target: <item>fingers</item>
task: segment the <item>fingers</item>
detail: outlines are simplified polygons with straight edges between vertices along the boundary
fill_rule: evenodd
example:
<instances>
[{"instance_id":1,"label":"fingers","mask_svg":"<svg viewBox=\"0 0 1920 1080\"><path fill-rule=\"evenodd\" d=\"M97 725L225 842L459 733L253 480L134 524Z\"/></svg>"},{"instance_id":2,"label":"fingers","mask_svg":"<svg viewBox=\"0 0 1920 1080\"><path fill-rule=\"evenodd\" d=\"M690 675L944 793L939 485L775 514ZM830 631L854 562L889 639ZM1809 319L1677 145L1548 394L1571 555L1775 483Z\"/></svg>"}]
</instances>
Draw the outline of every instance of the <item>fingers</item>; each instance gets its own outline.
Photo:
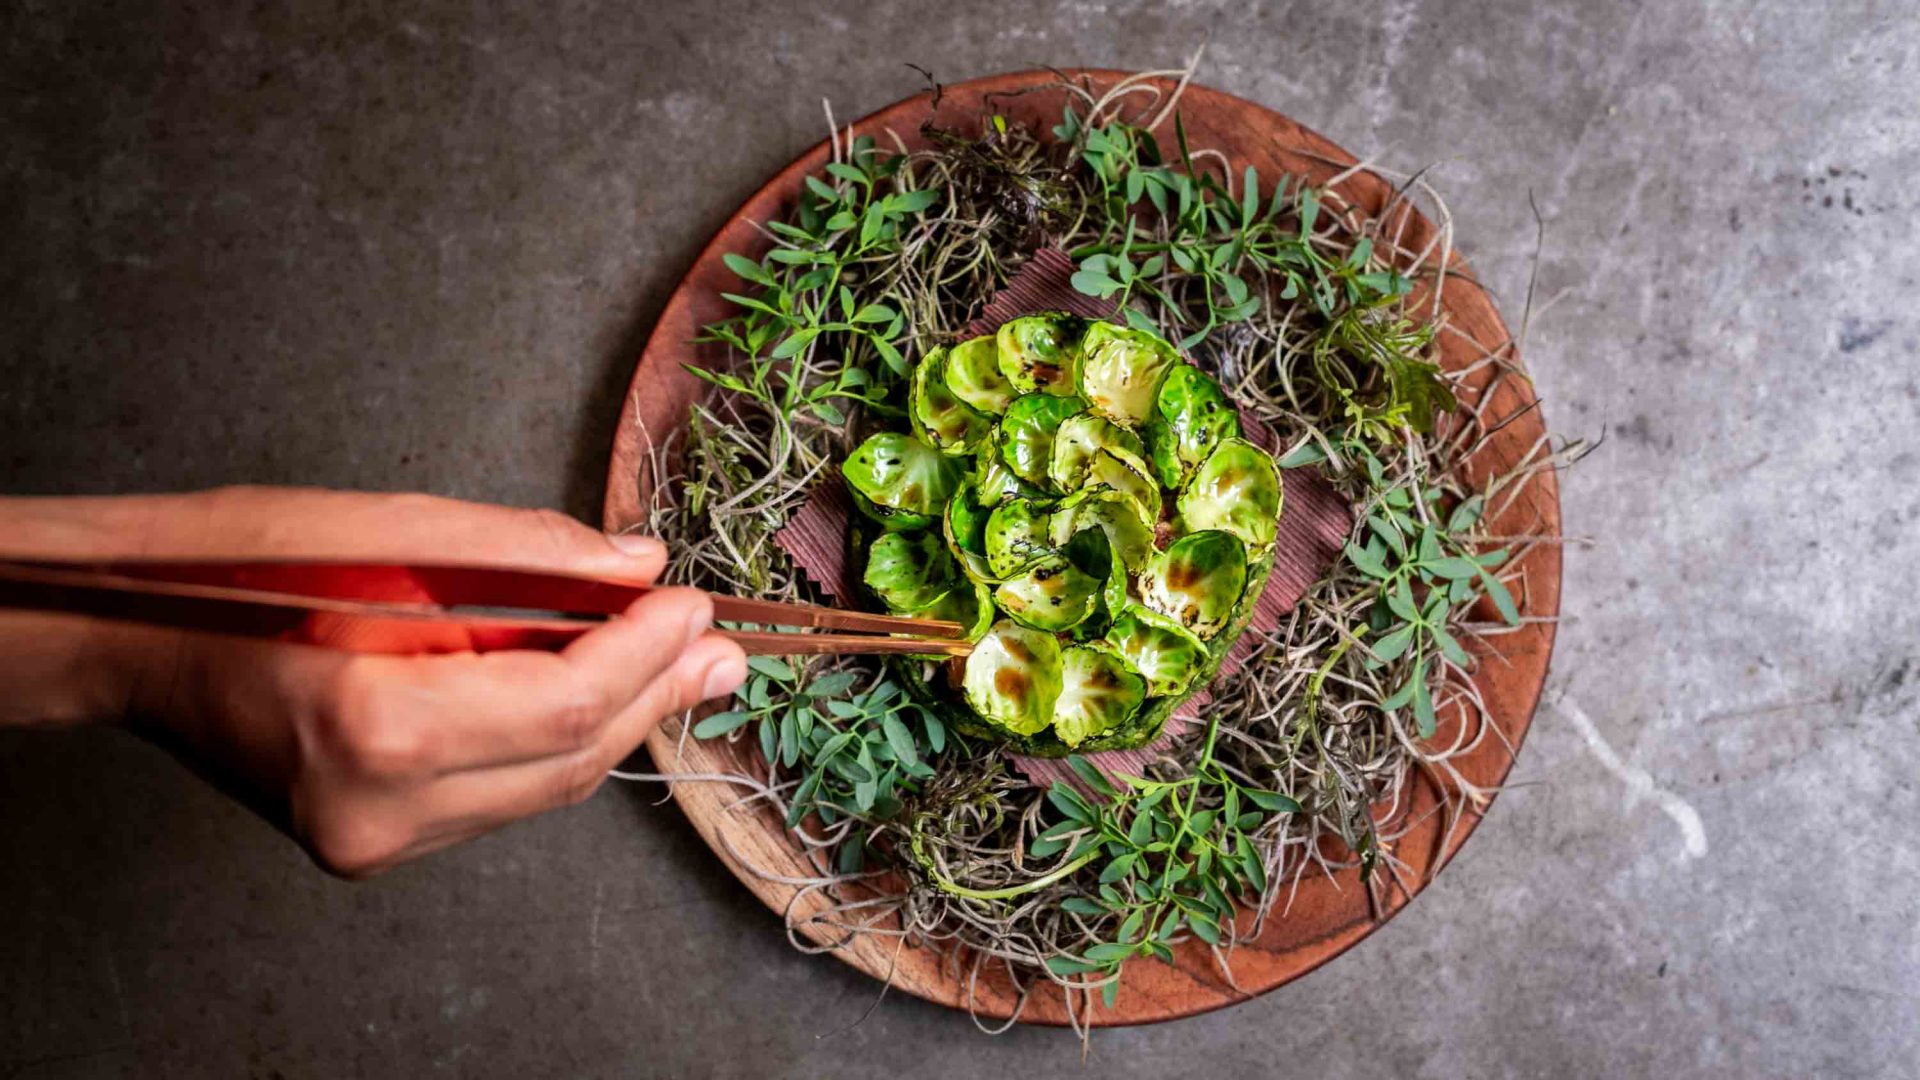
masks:
<instances>
[{"instance_id":1,"label":"fingers","mask_svg":"<svg viewBox=\"0 0 1920 1080\"><path fill-rule=\"evenodd\" d=\"M628 756L664 717L674 715L708 699L730 695L746 676L745 658L736 642L710 634L693 643L668 670L648 684L633 702L615 718L594 743L571 752L514 764L457 772L437 780L416 813L438 825L407 848L409 858L520 818L581 802L597 790L611 769Z\"/></svg>"},{"instance_id":2,"label":"fingers","mask_svg":"<svg viewBox=\"0 0 1920 1080\"><path fill-rule=\"evenodd\" d=\"M712 621L712 600L706 593L690 588L664 588L650 593L605 626L575 641L560 655L587 685L594 687L610 719L625 710L644 694L655 693L662 673L672 670L671 684L691 677L687 665L697 663L702 674L719 655L704 651L690 657L688 647L708 631ZM702 643L708 651L715 646Z\"/></svg>"},{"instance_id":3,"label":"fingers","mask_svg":"<svg viewBox=\"0 0 1920 1080\"><path fill-rule=\"evenodd\" d=\"M335 714L342 757L373 762L412 760L418 765L411 775L438 775L466 768L531 760L580 750L595 745L611 723L643 695L656 694L662 675L687 659L684 654L708 627L712 606L705 594L693 589L664 589L648 594L620 617L580 638L560 654L520 651L440 657L357 657L343 673ZM402 747L404 754L367 754L368 746Z\"/></svg>"},{"instance_id":4,"label":"fingers","mask_svg":"<svg viewBox=\"0 0 1920 1080\"><path fill-rule=\"evenodd\" d=\"M609 769L633 751L664 718L682 713L703 701L731 696L747 676L746 658L737 642L711 634L696 642L667 673L647 686L621 714L614 719L600 741Z\"/></svg>"}]
</instances>

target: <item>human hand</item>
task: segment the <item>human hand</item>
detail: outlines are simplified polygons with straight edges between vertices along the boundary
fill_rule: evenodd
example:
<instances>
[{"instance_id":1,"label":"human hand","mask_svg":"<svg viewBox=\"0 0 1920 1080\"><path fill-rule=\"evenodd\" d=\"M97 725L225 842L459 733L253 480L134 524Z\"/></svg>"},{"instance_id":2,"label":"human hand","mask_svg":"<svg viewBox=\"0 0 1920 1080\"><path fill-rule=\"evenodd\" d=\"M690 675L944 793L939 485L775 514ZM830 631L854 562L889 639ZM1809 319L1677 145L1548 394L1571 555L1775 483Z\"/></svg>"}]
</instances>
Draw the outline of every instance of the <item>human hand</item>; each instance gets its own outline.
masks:
<instances>
[{"instance_id":1,"label":"human hand","mask_svg":"<svg viewBox=\"0 0 1920 1080\"><path fill-rule=\"evenodd\" d=\"M39 641L35 670L20 673L42 690L47 709L70 720L121 719L208 773L293 836L325 869L359 878L543 810L579 802L666 716L734 690L746 673L739 646L709 631L712 602L696 589L662 588L559 652L379 656L54 615L0 614L0 641ZM303 558L497 564L652 582L664 567L665 550L652 538L611 538L553 512L516 510L424 496L241 488L186 495L114 499L0 500L5 554L18 557ZM17 701L0 719L40 721ZM89 689L65 685L62 674L89 680Z\"/></svg>"}]
</instances>

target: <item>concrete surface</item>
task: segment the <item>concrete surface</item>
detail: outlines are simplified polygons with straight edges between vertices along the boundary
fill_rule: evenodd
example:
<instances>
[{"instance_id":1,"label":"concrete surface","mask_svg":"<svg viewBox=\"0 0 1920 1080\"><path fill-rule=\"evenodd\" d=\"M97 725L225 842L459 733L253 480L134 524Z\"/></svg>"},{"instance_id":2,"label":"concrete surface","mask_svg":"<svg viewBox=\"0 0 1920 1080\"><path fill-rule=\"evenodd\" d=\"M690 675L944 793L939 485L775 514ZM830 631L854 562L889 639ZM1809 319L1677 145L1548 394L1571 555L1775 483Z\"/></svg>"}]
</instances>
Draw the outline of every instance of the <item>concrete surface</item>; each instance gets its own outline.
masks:
<instances>
[{"instance_id":1,"label":"concrete surface","mask_svg":"<svg viewBox=\"0 0 1920 1080\"><path fill-rule=\"evenodd\" d=\"M1570 556L1564 629L1549 698L1508 794L1453 868L1406 915L1331 967L1265 999L1197 1020L1098 1036L1087 1070L1101 1076L1911 1076L1920 1071L1920 707L1918 345L1920 22L1899 3L1170 4L523 4L60 4L25 0L0 12L0 475L11 492L115 492L255 481L405 488L594 513L620 386L665 292L730 206L822 133L821 97L848 118L916 90L911 60L951 79L1043 63L1163 67L1211 39L1203 80L1285 110L1356 150L1407 168L1433 164L1478 267L1517 311L1533 246L1530 189L1549 222L1530 354L1557 431L1611 437L1565 484ZM213 1075L995 1076L1076 1074L1079 1048L1052 1030L984 1038L960 1016L895 996L852 1030L876 988L831 960L799 956L675 814L626 789L357 887L322 877L278 837L142 744L99 733L0 739L0 1072L23 1077Z\"/></svg>"}]
</instances>

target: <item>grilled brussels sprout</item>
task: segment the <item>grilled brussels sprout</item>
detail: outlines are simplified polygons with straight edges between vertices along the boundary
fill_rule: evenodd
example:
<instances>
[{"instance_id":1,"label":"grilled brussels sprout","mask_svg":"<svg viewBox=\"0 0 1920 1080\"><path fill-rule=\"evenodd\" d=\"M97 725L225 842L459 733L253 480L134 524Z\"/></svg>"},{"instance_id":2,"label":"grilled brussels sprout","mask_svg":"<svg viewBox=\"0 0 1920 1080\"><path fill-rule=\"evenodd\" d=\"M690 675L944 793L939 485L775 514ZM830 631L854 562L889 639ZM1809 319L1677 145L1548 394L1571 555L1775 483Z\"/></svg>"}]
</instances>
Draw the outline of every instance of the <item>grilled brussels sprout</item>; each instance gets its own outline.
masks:
<instances>
[{"instance_id":1,"label":"grilled brussels sprout","mask_svg":"<svg viewBox=\"0 0 1920 1080\"><path fill-rule=\"evenodd\" d=\"M977 641L986 634L993 620L995 609L990 591L983 583L973 580L963 580L925 609L917 613L921 617L956 622L967 628L965 636L968 640Z\"/></svg>"},{"instance_id":2,"label":"grilled brussels sprout","mask_svg":"<svg viewBox=\"0 0 1920 1080\"><path fill-rule=\"evenodd\" d=\"M975 498L981 506L991 507L998 505L1010 498L1038 498L1044 495L1041 489L1017 477L991 442L980 453L974 470Z\"/></svg>"},{"instance_id":3,"label":"grilled brussels sprout","mask_svg":"<svg viewBox=\"0 0 1920 1080\"><path fill-rule=\"evenodd\" d=\"M993 575L1002 579L1013 575L1026 565L1053 549L1049 541L1048 514L1030 500L1014 499L994 509L988 517L983 530L983 545L989 568Z\"/></svg>"},{"instance_id":4,"label":"grilled brussels sprout","mask_svg":"<svg viewBox=\"0 0 1920 1080\"><path fill-rule=\"evenodd\" d=\"M1126 450L1115 447L1102 447L1093 457L1088 470L1087 483L1103 485L1117 491L1131 500L1141 521L1150 527L1160 519L1162 506L1161 490L1150 475L1144 462Z\"/></svg>"},{"instance_id":5,"label":"grilled brussels sprout","mask_svg":"<svg viewBox=\"0 0 1920 1080\"><path fill-rule=\"evenodd\" d=\"M1205 531L1185 535L1151 558L1137 580L1142 605L1174 621L1203 640L1210 639L1227 625L1234 612L1248 579L1247 547L1236 537L1223 531Z\"/></svg>"},{"instance_id":6,"label":"grilled brussels sprout","mask_svg":"<svg viewBox=\"0 0 1920 1080\"><path fill-rule=\"evenodd\" d=\"M961 682L967 703L986 721L1018 736L1039 733L1051 723L1062 682L1061 648L1053 635L1025 628L1004 619L993 624L967 657Z\"/></svg>"},{"instance_id":7,"label":"grilled brussels sprout","mask_svg":"<svg viewBox=\"0 0 1920 1080\"><path fill-rule=\"evenodd\" d=\"M1274 460L1257 446L1237 438L1220 440L1179 495L1177 503L1182 531L1197 532L1216 528L1239 537L1254 556L1263 553L1275 538L1284 493Z\"/></svg>"},{"instance_id":8,"label":"grilled brussels sprout","mask_svg":"<svg viewBox=\"0 0 1920 1080\"><path fill-rule=\"evenodd\" d=\"M1053 512L1049 521L1049 536L1055 547L1063 547L1078 533L1090 527L1106 534L1127 569L1139 569L1154 550L1154 539L1152 527L1142 521L1134 498L1103 485L1082 490L1062 501Z\"/></svg>"},{"instance_id":9,"label":"grilled brussels sprout","mask_svg":"<svg viewBox=\"0 0 1920 1080\"><path fill-rule=\"evenodd\" d=\"M1093 412L1130 428L1143 424L1154 411L1158 393L1169 370L1180 363L1177 353L1162 339L1139 330L1100 323L1090 327L1083 340L1076 378L1078 391Z\"/></svg>"},{"instance_id":10,"label":"grilled brussels sprout","mask_svg":"<svg viewBox=\"0 0 1920 1080\"><path fill-rule=\"evenodd\" d=\"M1054 733L1069 747L1076 747L1090 737L1120 726L1133 717L1146 697L1146 682L1120 655L1103 645L1066 647L1062 652L1061 690L1054 706L1052 720Z\"/></svg>"},{"instance_id":11,"label":"grilled brussels sprout","mask_svg":"<svg viewBox=\"0 0 1920 1080\"><path fill-rule=\"evenodd\" d=\"M862 580L894 613L911 613L930 606L956 584L953 560L939 539L928 533L885 532L872 544Z\"/></svg>"},{"instance_id":12,"label":"grilled brussels sprout","mask_svg":"<svg viewBox=\"0 0 1920 1080\"><path fill-rule=\"evenodd\" d=\"M971 454L992 431L992 419L962 400L949 389L946 374L950 355L945 349L933 349L924 355L914 370L909 393L909 415L913 431L919 440L947 455Z\"/></svg>"},{"instance_id":13,"label":"grilled brussels sprout","mask_svg":"<svg viewBox=\"0 0 1920 1080\"><path fill-rule=\"evenodd\" d=\"M843 474L856 496L856 505L890 531L927 528L956 490L963 473L962 465L907 434L898 432L879 432L863 442L841 466Z\"/></svg>"},{"instance_id":14,"label":"grilled brussels sprout","mask_svg":"<svg viewBox=\"0 0 1920 1080\"><path fill-rule=\"evenodd\" d=\"M1039 392L1065 397L1074 395L1074 375L1084 323L1076 317L1062 313L1046 313L1015 319L999 327L995 339L1000 371L1016 392L1023 394Z\"/></svg>"},{"instance_id":15,"label":"grilled brussels sprout","mask_svg":"<svg viewBox=\"0 0 1920 1080\"><path fill-rule=\"evenodd\" d=\"M1148 693L1156 697L1183 694L1210 659L1206 643L1174 621L1142 608L1131 607L1121 613L1107 633L1106 640L1146 681Z\"/></svg>"},{"instance_id":16,"label":"grilled brussels sprout","mask_svg":"<svg viewBox=\"0 0 1920 1080\"><path fill-rule=\"evenodd\" d=\"M1060 423L1055 436L1048 469L1049 478L1056 489L1067 492L1075 491L1084 486L1093 457L1101 448L1114 447L1139 457L1145 453L1140 440L1134 433L1090 412L1082 412L1068 417Z\"/></svg>"},{"instance_id":17,"label":"grilled brussels sprout","mask_svg":"<svg viewBox=\"0 0 1920 1080\"><path fill-rule=\"evenodd\" d=\"M986 560L985 529L991 512L974 499L973 480L966 480L950 500L943 515L942 532L950 554L970 579L982 582L998 581Z\"/></svg>"},{"instance_id":18,"label":"grilled brussels sprout","mask_svg":"<svg viewBox=\"0 0 1920 1080\"><path fill-rule=\"evenodd\" d=\"M1241 436L1238 412L1214 380L1191 365L1182 364L1172 369L1159 389L1154 410L1143 428L1156 474L1163 487L1179 488L1221 439Z\"/></svg>"},{"instance_id":19,"label":"grilled brussels sprout","mask_svg":"<svg viewBox=\"0 0 1920 1080\"><path fill-rule=\"evenodd\" d=\"M1152 335L1050 315L1011 321L994 334L925 355L910 381L907 413L915 435L889 431L867 439L842 466L859 506L885 528L858 530L866 556L862 580L888 610L961 623L977 646L964 662L934 664L931 657L899 657L895 668L915 699L962 733L996 740L1020 752L1047 756L1142 746L1158 736L1172 710L1212 674L1250 615L1270 569L1282 487L1271 457L1239 437L1238 414L1217 385Z\"/></svg>"},{"instance_id":20,"label":"grilled brussels sprout","mask_svg":"<svg viewBox=\"0 0 1920 1080\"><path fill-rule=\"evenodd\" d=\"M954 395L971 407L990 416L996 416L1002 413L1016 393L1001 371L995 338L989 335L972 339L955 346L949 352L945 369L946 383Z\"/></svg>"},{"instance_id":21,"label":"grilled brussels sprout","mask_svg":"<svg viewBox=\"0 0 1920 1080\"><path fill-rule=\"evenodd\" d=\"M1019 573L1008 578L995 589L993 599L996 605L1015 621L1034 629L1051 632L1065 631L1081 623L1094 609L1103 581L1084 572L1061 554L1047 554L1032 562Z\"/></svg>"},{"instance_id":22,"label":"grilled brussels sprout","mask_svg":"<svg viewBox=\"0 0 1920 1080\"><path fill-rule=\"evenodd\" d=\"M1001 420L996 437L1001 457L1016 476L1032 484L1045 486L1049 483L1049 467L1058 431L1064 420L1085 410L1085 404L1078 397L1058 397L1041 393L1032 393L1013 399Z\"/></svg>"}]
</instances>

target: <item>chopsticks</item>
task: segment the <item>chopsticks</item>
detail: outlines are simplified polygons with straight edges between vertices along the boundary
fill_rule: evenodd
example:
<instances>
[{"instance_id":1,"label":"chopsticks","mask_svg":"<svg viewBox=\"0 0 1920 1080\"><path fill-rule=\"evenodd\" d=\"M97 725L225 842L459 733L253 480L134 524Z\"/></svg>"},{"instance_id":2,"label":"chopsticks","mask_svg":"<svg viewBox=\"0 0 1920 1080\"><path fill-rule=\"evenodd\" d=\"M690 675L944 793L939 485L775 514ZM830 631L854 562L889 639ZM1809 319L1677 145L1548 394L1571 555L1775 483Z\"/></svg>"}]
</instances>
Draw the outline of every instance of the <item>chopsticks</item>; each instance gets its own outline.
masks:
<instances>
[{"instance_id":1,"label":"chopsticks","mask_svg":"<svg viewBox=\"0 0 1920 1080\"><path fill-rule=\"evenodd\" d=\"M136 622L328 646L351 651L395 654L525 648L556 649L622 612L650 589L644 584L503 567L310 561L169 561L53 562L0 560L0 607L75 612ZM717 630L755 655L917 654L964 657L971 649L961 624L715 594L715 622L794 628L794 632L724 628Z\"/></svg>"}]
</instances>

